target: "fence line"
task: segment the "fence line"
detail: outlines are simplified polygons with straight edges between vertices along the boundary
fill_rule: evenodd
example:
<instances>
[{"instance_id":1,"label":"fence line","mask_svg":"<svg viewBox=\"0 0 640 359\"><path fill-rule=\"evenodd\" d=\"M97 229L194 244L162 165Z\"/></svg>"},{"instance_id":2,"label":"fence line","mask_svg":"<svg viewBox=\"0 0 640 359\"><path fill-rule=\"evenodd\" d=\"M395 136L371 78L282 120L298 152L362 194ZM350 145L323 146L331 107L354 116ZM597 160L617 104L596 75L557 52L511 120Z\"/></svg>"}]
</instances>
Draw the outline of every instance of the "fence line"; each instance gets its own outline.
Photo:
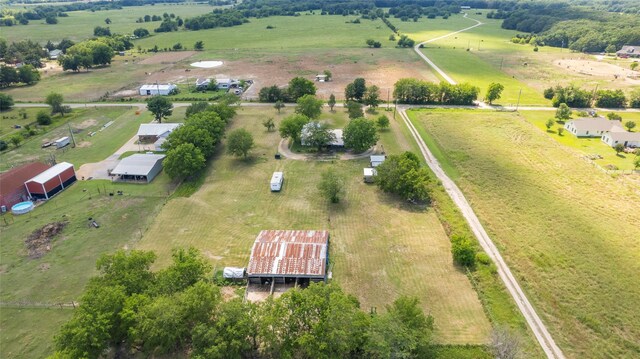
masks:
<instances>
[{"instance_id":1,"label":"fence line","mask_svg":"<svg viewBox=\"0 0 640 359\"><path fill-rule=\"evenodd\" d=\"M611 170L604 168L592 160L587 156L578 156L582 159L593 166L594 167L609 175L616 174L623 174L627 175L634 174L640 174L640 169L636 170Z\"/></svg>"},{"instance_id":2,"label":"fence line","mask_svg":"<svg viewBox=\"0 0 640 359\"><path fill-rule=\"evenodd\" d=\"M49 303L45 302L25 301L17 301L15 302L0 302L0 307L11 308L36 308L59 309L75 309L79 306L79 302L72 301L70 302L65 302Z\"/></svg>"}]
</instances>

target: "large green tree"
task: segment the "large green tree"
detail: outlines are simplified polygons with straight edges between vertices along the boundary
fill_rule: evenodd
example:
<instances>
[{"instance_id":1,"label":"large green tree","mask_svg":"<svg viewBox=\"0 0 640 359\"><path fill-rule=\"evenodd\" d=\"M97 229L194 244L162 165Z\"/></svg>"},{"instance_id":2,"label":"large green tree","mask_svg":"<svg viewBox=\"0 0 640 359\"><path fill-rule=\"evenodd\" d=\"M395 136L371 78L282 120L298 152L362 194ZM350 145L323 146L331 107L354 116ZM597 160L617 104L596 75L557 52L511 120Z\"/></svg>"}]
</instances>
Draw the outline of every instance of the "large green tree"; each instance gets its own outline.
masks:
<instances>
[{"instance_id":1,"label":"large green tree","mask_svg":"<svg viewBox=\"0 0 640 359\"><path fill-rule=\"evenodd\" d=\"M183 143L168 151L163 163L164 168L167 173L172 179L190 177L205 167L205 157L199 149L191 143Z\"/></svg>"},{"instance_id":2,"label":"large green tree","mask_svg":"<svg viewBox=\"0 0 640 359\"><path fill-rule=\"evenodd\" d=\"M171 101L167 98L163 96L157 95L147 99L147 109L153 114L155 119L161 124L163 118L164 119L172 114L173 105Z\"/></svg>"},{"instance_id":3,"label":"large green tree","mask_svg":"<svg viewBox=\"0 0 640 359\"><path fill-rule=\"evenodd\" d=\"M297 103L295 110L296 113L303 115L311 119L316 119L321 115L322 111L323 101L317 98L313 95L303 95L302 97L298 98Z\"/></svg>"},{"instance_id":4,"label":"large green tree","mask_svg":"<svg viewBox=\"0 0 640 359\"><path fill-rule=\"evenodd\" d=\"M47 95L45 99L45 103L51 107L51 111L52 115L56 115L54 114L59 113L62 115L66 112L65 111L63 104L64 99L62 94L52 92Z\"/></svg>"},{"instance_id":5,"label":"large green tree","mask_svg":"<svg viewBox=\"0 0 640 359\"><path fill-rule=\"evenodd\" d=\"M488 88L485 96L485 100L491 105L493 101L498 100L501 96L501 94L504 89L504 85L503 85L499 83L491 83Z\"/></svg>"},{"instance_id":6,"label":"large green tree","mask_svg":"<svg viewBox=\"0 0 640 359\"><path fill-rule=\"evenodd\" d=\"M192 143L202 154L206 158L210 157L214 151L216 142L209 132L204 128L187 123L171 132L163 146L167 150L175 148L185 143Z\"/></svg>"},{"instance_id":7,"label":"large green tree","mask_svg":"<svg viewBox=\"0 0 640 359\"><path fill-rule=\"evenodd\" d=\"M232 131L227 137L227 153L237 156L241 156L246 159L248 155L250 150L254 147L254 142L253 137L250 132L243 128Z\"/></svg>"},{"instance_id":8,"label":"large green tree","mask_svg":"<svg viewBox=\"0 0 640 359\"><path fill-rule=\"evenodd\" d=\"M361 118L365 115L362 109L362 105L358 102L354 101L347 101L346 105L349 118L352 119Z\"/></svg>"},{"instance_id":9,"label":"large green tree","mask_svg":"<svg viewBox=\"0 0 640 359\"><path fill-rule=\"evenodd\" d=\"M305 115L295 114L287 117L280 122L279 128L279 132L282 138L291 138L295 142L300 142L301 131L305 124L306 124L310 121L308 117L304 116Z\"/></svg>"},{"instance_id":10,"label":"large green tree","mask_svg":"<svg viewBox=\"0 0 640 359\"><path fill-rule=\"evenodd\" d=\"M321 176L321 180L318 184L318 188L321 194L326 198L332 203L338 203L340 199L344 194L344 182L342 178L332 169L328 169L327 171L323 172Z\"/></svg>"},{"instance_id":11,"label":"large green tree","mask_svg":"<svg viewBox=\"0 0 640 359\"><path fill-rule=\"evenodd\" d=\"M376 183L380 189L386 192L395 194L406 200L426 202L430 199L431 189L430 185L431 181L428 171L422 166L418 157L413 153L407 151L400 155L391 155L380 165L375 169L377 170Z\"/></svg>"},{"instance_id":12,"label":"large green tree","mask_svg":"<svg viewBox=\"0 0 640 359\"><path fill-rule=\"evenodd\" d=\"M316 87L314 83L310 80L300 77L294 77L289 83L287 91L289 96L292 101L297 101L301 97L305 95L315 95L316 91Z\"/></svg>"},{"instance_id":13,"label":"large green tree","mask_svg":"<svg viewBox=\"0 0 640 359\"><path fill-rule=\"evenodd\" d=\"M359 153L367 150L376 144L379 138L377 133L375 124L371 121L364 118L357 118L350 121L344 128L343 136L345 147L353 150L354 152Z\"/></svg>"},{"instance_id":14,"label":"large green tree","mask_svg":"<svg viewBox=\"0 0 640 359\"><path fill-rule=\"evenodd\" d=\"M367 87L363 99L363 103L368 106L372 109L374 109L378 106L381 101L380 100L380 94L378 86L374 85Z\"/></svg>"},{"instance_id":15,"label":"large green tree","mask_svg":"<svg viewBox=\"0 0 640 359\"><path fill-rule=\"evenodd\" d=\"M0 111L3 111L11 109L14 105L14 101L12 96L4 93L0 93Z\"/></svg>"}]
</instances>

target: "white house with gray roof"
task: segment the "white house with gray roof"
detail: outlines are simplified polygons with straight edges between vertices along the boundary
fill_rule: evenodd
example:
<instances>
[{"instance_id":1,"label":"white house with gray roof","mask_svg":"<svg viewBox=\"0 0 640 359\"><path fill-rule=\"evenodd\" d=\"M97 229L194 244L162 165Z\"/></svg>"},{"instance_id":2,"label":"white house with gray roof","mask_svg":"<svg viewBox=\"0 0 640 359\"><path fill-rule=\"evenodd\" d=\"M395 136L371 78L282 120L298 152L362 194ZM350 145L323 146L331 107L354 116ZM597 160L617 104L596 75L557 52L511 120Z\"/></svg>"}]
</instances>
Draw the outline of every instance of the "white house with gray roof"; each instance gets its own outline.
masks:
<instances>
[{"instance_id":1,"label":"white house with gray roof","mask_svg":"<svg viewBox=\"0 0 640 359\"><path fill-rule=\"evenodd\" d=\"M612 147L618 144L622 144L626 147L640 147L640 132L609 132L611 133L604 134L601 139L603 142Z\"/></svg>"},{"instance_id":2,"label":"white house with gray roof","mask_svg":"<svg viewBox=\"0 0 640 359\"><path fill-rule=\"evenodd\" d=\"M582 118L569 121L565 124L564 128L569 132L577 137L602 137L604 134L612 132L625 132L620 121L612 121L602 117L598 117L594 118Z\"/></svg>"}]
</instances>

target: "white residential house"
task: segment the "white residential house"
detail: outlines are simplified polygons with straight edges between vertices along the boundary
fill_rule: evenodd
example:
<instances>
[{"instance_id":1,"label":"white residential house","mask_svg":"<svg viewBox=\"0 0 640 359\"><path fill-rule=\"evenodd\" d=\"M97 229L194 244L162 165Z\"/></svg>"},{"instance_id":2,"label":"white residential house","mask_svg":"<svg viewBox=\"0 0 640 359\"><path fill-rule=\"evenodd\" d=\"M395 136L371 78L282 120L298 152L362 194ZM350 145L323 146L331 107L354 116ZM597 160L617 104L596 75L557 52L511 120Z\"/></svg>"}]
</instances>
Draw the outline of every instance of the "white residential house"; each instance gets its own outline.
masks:
<instances>
[{"instance_id":1,"label":"white residential house","mask_svg":"<svg viewBox=\"0 0 640 359\"><path fill-rule=\"evenodd\" d=\"M577 137L602 137L604 134L612 132L625 132L620 121L611 121L602 117L598 117L594 118L582 118L569 121L565 124L564 128L569 132Z\"/></svg>"},{"instance_id":2,"label":"white residential house","mask_svg":"<svg viewBox=\"0 0 640 359\"><path fill-rule=\"evenodd\" d=\"M197 78L195 84L196 89L198 90L202 90L207 89L211 82L211 79L207 78Z\"/></svg>"},{"instance_id":3,"label":"white residential house","mask_svg":"<svg viewBox=\"0 0 640 359\"><path fill-rule=\"evenodd\" d=\"M58 59L59 56L63 54L62 50L56 49L49 51L48 54L49 59L54 60Z\"/></svg>"},{"instance_id":4,"label":"white residential house","mask_svg":"<svg viewBox=\"0 0 640 359\"><path fill-rule=\"evenodd\" d=\"M626 147L640 147L640 132L610 132L603 135L601 139L603 142L612 147L618 144L622 144Z\"/></svg>"},{"instance_id":5,"label":"white residential house","mask_svg":"<svg viewBox=\"0 0 640 359\"><path fill-rule=\"evenodd\" d=\"M228 90L235 87L239 87L240 81L236 79L224 78L220 79L216 79L217 88L220 89L224 90Z\"/></svg>"},{"instance_id":6,"label":"white residential house","mask_svg":"<svg viewBox=\"0 0 640 359\"><path fill-rule=\"evenodd\" d=\"M139 93L141 96L162 95L169 95L173 91L177 89L177 86L174 84L168 83L170 84L145 84L139 88Z\"/></svg>"}]
</instances>

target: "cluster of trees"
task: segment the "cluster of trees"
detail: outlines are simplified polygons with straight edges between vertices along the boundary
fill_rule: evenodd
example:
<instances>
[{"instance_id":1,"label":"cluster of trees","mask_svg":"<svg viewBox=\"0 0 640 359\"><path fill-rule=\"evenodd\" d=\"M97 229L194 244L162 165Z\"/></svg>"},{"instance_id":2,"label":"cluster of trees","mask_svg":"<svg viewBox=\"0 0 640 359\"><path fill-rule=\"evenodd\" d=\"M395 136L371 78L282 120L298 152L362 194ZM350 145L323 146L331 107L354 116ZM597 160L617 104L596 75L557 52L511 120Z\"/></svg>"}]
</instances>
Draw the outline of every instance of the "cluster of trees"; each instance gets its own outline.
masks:
<instances>
[{"instance_id":1,"label":"cluster of trees","mask_svg":"<svg viewBox=\"0 0 640 359\"><path fill-rule=\"evenodd\" d=\"M11 26L17 24L28 25L29 21L40 20L44 20L48 24L57 24L57 17L68 17L67 12L87 10L96 11L102 10L121 9L121 4L117 1L110 2L106 1L86 2L73 2L57 5L42 5L31 7L27 10L7 10L3 11L5 16L0 23L0 26Z\"/></svg>"},{"instance_id":2,"label":"cluster of trees","mask_svg":"<svg viewBox=\"0 0 640 359\"><path fill-rule=\"evenodd\" d=\"M130 49L133 45L126 36L114 35L112 36L95 38L78 43L68 48L64 54L58 57L58 61L64 70L79 71L83 68L87 70L93 67L109 65L115 55L115 51L122 51Z\"/></svg>"},{"instance_id":3,"label":"cluster of trees","mask_svg":"<svg viewBox=\"0 0 640 359\"><path fill-rule=\"evenodd\" d=\"M414 40L410 38L406 35L401 35L397 42L397 47L402 48L412 48L415 44L415 40Z\"/></svg>"},{"instance_id":4,"label":"cluster of trees","mask_svg":"<svg viewBox=\"0 0 640 359\"><path fill-rule=\"evenodd\" d=\"M305 95L315 95L317 89L313 81L311 81L302 77L295 77L289 81L288 86L283 89L275 85L261 88L259 92L259 102L270 102L274 103L279 101L284 102L296 102L301 97Z\"/></svg>"},{"instance_id":5,"label":"cluster of trees","mask_svg":"<svg viewBox=\"0 0 640 359\"><path fill-rule=\"evenodd\" d=\"M170 14L165 12L162 16L158 15L144 15L144 17L139 17L136 21L136 23L152 22L161 21L165 19L173 19L180 18L173 13Z\"/></svg>"},{"instance_id":6,"label":"cluster of trees","mask_svg":"<svg viewBox=\"0 0 640 359\"><path fill-rule=\"evenodd\" d=\"M3 88L11 86L22 83L23 84L30 85L35 83L39 81L40 77L40 73L31 65L27 64L17 69L11 66L0 65L0 88Z\"/></svg>"},{"instance_id":7,"label":"cluster of trees","mask_svg":"<svg viewBox=\"0 0 640 359\"><path fill-rule=\"evenodd\" d=\"M164 18L158 28L154 29L154 32L167 32L178 31L179 27L183 26L184 24L184 20L182 20L178 15L178 17L174 19L169 17L168 18Z\"/></svg>"},{"instance_id":8,"label":"cluster of trees","mask_svg":"<svg viewBox=\"0 0 640 359\"><path fill-rule=\"evenodd\" d=\"M435 2L434 6L426 6L418 4L405 4L390 8L389 13L395 17L401 19L401 21L407 21L411 20L416 21L423 16L425 16L430 19L433 19L440 15L443 19L447 19L452 14L460 13L460 5L442 2Z\"/></svg>"},{"instance_id":9,"label":"cluster of trees","mask_svg":"<svg viewBox=\"0 0 640 359\"><path fill-rule=\"evenodd\" d=\"M560 47L567 47L575 51L588 52L600 52L620 49L623 45L640 43L640 20L637 16L624 14L610 14L600 10L589 9L577 3L573 4L566 2L515 2L502 3L498 12L489 12L486 17L504 19L502 28L536 34L536 45L546 45Z\"/></svg>"},{"instance_id":10,"label":"cluster of trees","mask_svg":"<svg viewBox=\"0 0 640 359\"><path fill-rule=\"evenodd\" d=\"M221 141L224 135L226 126L235 114L235 109L225 102L213 105L205 103L195 103L188 108L187 117L183 125L173 131L168 137L162 148L168 150L163 164L166 172L171 178L189 178L205 167L207 159L213 155L216 147ZM172 104L166 97L155 96L148 100L148 109L159 119L171 115ZM242 154L246 155L251 146Z\"/></svg>"},{"instance_id":11,"label":"cluster of trees","mask_svg":"<svg viewBox=\"0 0 640 359\"><path fill-rule=\"evenodd\" d=\"M8 44L6 40L0 37L0 59L3 59L6 64L16 64L20 63L32 65L35 68L41 68L43 65L41 59L47 57L47 51L38 43L28 39Z\"/></svg>"},{"instance_id":12,"label":"cluster of trees","mask_svg":"<svg viewBox=\"0 0 640 359\"><path fill-rule=\"evenodd\" d=\"M431 197L431 190L432 182L429 173L425 167L423 167L417 155L408 151L400 155L389 155L386 160L376 168L378 174L375 178L375 182L378 187L385 192L395 194L406 200L413 202L428 202Z\"/></svg>"},{"instance_id":13,"label":"cluster of trees","mask_svg":"<svg viewBox=\"0 0 640 359\"><path fill-rule=\"evenodd\" d=\"M345 88L345 99L348 103L354 101L369 106L373 109L377 107L381 103L380 96L379 87L375 85L367 86L365 78L356 78L353 82L348 84ZM351 118L360 117L362 116L350 116Z\"/></svg>"},{"instance_id":14,"label":"cluster of trees","mask_svg":"<svg viewBox=\"0 0 640 359\"><path fill-rule=\"evenodd\" d=\"M564 103L570 107L581 108L590 108L592 104L598 107L613 108L623 108L625 107L640 108L640 89L636 89L631 92L628 99L623 91L619 89L615 90L603 89L596 92L584 90L579 87L574 85L562 86L557 86L548 88L544 90L544 97L552 100L552 104L555 108Z\"/></svg>"},{"instance_id":15,"label":"cluster of trees","mask_svg":"<svg viewBox=\"0 0 640 359\"><path fill-rule=\"evenodd\" d=\"M444 82L437 84L426 81L415 79L408 78L398 80L394 86L394 96L400 103L417 104L436 104L459 105L473 105L479 94L479 88L466 83L454 85Z\"/></svg>"},{"instance_id":16,"label":"cluster of trees","mask_svg":"<svg viewBox=\"0 0 640 359\"><path fill-rule=\"evenodd\" d=\"M379 48L382 46L381 42L372 39L368 39L367 38L366 43L369 48Z\"/></svg>"},{"instance_id":17,"label":"cluster of trees","mask_svg":"<svg viewBox=\"0 0 640 359\"><path fill-rule=\"evenodd\" d=\"M195 358L284 358L323 357L423 358L430 356L432 348L433 318L424 314L417 299L408 297L400 297L387 307L385 313L369 314L361 310L357 298L344 293L336 284L312 284L305 289L293 289L276 299L271 298L262 303L243 302L240 298L224 301L219 288L210 280L211 268L195 249L179 249L174 251L172 264L165 269L154 273L150 269L156 258L153 252L119 250L113 254L102 256L97 262L98 275L90 280L81 298L81 305L75 310L72 318L62 326L55 338L56 358L100 358L110 351L118 357L142 356L182 356L186 353Z\"/></svg>"},{"instance_id":18,"label":"cluster of trees","mask_svg":"<svg viewBox=\"0 0 640 359\"><path fill-rule=\"evenodd\" d=\"M184 23L184 28L191 30L197 30L221 27L231 27L240 25L249 21L243 13L234 9L215 9L213 12L190 18L186 19Z\"/></svg>"}]
</instances>

